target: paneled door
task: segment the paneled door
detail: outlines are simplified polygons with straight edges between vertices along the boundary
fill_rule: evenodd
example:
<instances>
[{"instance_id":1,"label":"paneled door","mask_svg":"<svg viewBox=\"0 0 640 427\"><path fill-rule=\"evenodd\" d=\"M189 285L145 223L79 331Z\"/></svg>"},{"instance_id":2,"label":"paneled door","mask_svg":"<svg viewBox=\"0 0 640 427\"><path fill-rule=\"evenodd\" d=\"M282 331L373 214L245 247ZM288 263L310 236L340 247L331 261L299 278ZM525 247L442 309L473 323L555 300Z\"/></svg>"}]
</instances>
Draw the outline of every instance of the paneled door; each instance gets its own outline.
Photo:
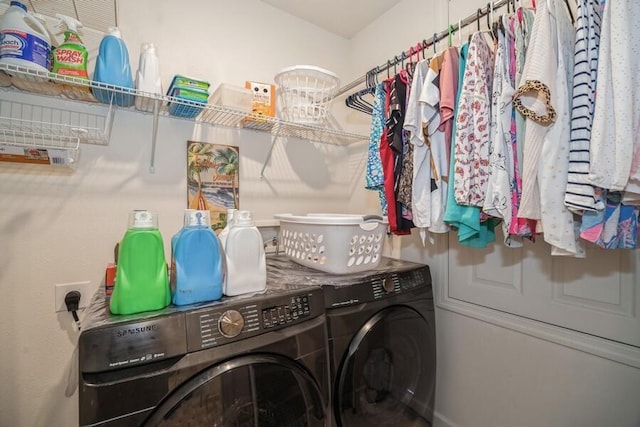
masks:
<instances>
[{"instance_id":1,"label":"paneled door","mask_svg":"<svg viewBox=\"0 0 640 427\"><path fill-rule=\"evenodd\" d=\"M592 245L587 247L587 257L583 259L550 256L550 246L540 239L535 243L526 241L521 249L507 248L500 243L495 243L486 249L470 249L458 243L455 234L451 232L449 241L448 278L448 298L466 302L609 340L640 348L640 317L637 310L640 305L639 250L604 250ZM497 235L497 242L501 241L502 237Z\"/></svg>"}]
</instances>

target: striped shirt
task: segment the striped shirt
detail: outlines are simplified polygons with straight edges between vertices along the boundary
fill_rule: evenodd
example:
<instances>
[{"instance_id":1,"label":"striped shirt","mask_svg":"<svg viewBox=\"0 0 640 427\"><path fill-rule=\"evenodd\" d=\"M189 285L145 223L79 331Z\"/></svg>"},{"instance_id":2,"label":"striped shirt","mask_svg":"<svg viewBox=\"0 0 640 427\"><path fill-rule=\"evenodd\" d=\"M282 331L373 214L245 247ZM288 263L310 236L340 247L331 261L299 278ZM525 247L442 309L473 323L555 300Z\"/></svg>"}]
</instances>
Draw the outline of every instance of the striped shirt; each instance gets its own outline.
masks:
<instances>
[{"instance_id":1,"label":"striped shirt","mask_svg":"<svg viewBox=\"0 0 640 427\"><path fill-rule=\"evenodd\" d=\"M577 0L576 39L575 38L572 107L571 118L571 133L568 178L565 196L565 205L572 211L578 213L603 209L602 201L596 200L594 188L588 181L588 177L590 165L590 142L594 111L601 24L601 13L599 0Z\"/></svg>"}]
</instances>

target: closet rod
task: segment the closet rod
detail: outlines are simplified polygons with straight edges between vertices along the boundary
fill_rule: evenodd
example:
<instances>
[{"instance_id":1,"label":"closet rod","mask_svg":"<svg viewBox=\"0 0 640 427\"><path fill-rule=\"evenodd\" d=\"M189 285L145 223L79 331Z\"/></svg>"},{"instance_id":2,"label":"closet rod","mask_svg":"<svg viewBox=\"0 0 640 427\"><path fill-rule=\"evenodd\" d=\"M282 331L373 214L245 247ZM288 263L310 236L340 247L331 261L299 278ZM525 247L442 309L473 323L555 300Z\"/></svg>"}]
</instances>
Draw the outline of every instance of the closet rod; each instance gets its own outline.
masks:
<instances>
[{"instance_id":1,"label":"closet rod","mask_svg":"<svg viewBox=\"0 0 640 427\"><path fill-rule=\"evenodd\" d=\"M368 73L340 88L334 96L334 98L357 87L366 81L367 74L378 74L398 64L404 55L405 60L409 58L410 54L410 51L403 51L399 57L395 57L390 61L372 69ZM494 2L492 7L488 5L483 9L465 18L458 23L450 24L453 27L451 32L459 31L461 27L467 26L490 13L492 10L494 11L504 6L513 1L514 0L499 0ZM435 39L436 43L446 38L449 34L449 30L448 28L436 35ZM420 52L425 50L433 45L433 37L429 40L425 39L426 44L421 44Z\"/></svg>"}]
</instances>

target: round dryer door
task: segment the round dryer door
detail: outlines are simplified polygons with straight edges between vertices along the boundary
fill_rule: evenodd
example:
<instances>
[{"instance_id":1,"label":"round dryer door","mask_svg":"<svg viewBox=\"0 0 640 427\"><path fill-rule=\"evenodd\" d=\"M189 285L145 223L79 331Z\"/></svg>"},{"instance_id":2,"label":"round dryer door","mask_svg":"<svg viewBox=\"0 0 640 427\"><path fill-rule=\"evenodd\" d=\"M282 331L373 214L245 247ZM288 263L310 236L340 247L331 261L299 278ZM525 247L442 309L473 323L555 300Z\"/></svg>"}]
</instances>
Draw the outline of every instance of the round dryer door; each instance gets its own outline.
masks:
<instances>
[{"instance_id":1,"label":"round dryer door","mask_svg":"<svg viewBox=\"0 0 640 427\"><path fill-rule=\"evenodd\" d=\"M336 378L334 402L335 416L339 426L347 427L366 426L399 426L406 427L431 426L433 419L433 406L435 386L435 334L434 325L414 310L405 306L393 306L382 310L369 319L353 338L344 357Z\"/></svg>"},{"instance_id":2,"label":"round dryer door","mask_svg":"<svg viewBox=\"0 0 640 427\"><path fill-rule=\"evenodd\" d=\"M255 354L236 358L211 367L186 382L159 404L144 424L146 426L201 426L238 427L242 426L277 427L299 426L320 427L325 425L325 407L320 389L315 381L304 367L287 358L270 355L259 355Z\"/></svg>"}]
</instances>

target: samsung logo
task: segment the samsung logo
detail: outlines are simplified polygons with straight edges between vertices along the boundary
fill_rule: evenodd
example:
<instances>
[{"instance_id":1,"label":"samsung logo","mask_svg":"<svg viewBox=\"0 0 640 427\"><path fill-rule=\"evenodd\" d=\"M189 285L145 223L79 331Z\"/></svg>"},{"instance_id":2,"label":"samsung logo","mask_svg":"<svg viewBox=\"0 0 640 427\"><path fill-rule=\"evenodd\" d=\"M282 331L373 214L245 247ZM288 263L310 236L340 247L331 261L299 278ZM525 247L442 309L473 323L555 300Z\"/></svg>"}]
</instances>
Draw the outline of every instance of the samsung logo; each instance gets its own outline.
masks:
<instances>
[{"instance_id":1,"label":"samsung logo","mask_svg":"<svg viewBox=\"0 0 640 427\"><path fill-rule=\"evenodd\" d=\"M150 332L157 331L159 328L157 324L151 324L153 325L123 329L116 331L116 335L118 338L123 337L141 334Z\"/></svg>"}]
</instances>

